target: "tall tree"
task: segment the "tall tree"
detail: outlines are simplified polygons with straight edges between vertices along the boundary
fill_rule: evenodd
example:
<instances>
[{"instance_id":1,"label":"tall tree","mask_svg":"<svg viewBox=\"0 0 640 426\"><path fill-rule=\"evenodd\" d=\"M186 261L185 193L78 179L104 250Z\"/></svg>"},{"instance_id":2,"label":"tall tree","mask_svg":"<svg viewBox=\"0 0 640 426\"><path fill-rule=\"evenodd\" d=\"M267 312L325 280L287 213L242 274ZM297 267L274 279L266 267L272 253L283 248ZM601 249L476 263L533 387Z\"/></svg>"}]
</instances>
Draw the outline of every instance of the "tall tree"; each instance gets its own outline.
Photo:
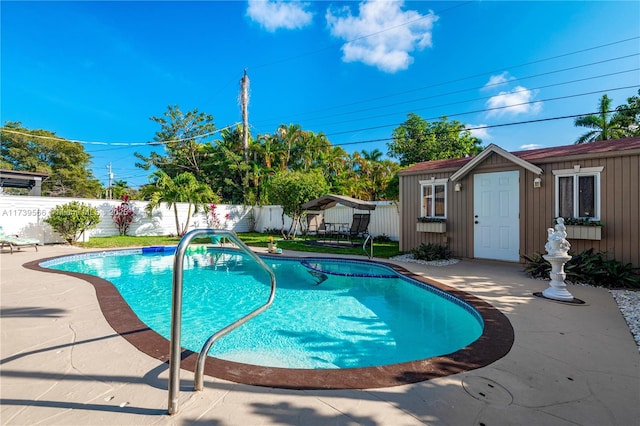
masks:
<instances>
[{"instance_id":1,"label":"tall tree","mask_svg":"<svg viewBox=\"0 0 640 426\"><path fill-rule=\"evenodd\" d=\"M289 171L278 172L272 179L270 183L270 200L275 203L283 207L282 235L287 239L291 239L295 237L303 211L302 204L328 193L328 186L324 178L319 170L314 170L309 172ZM284 215L286 214L293 219L292 225L287 232L284 228Z\"/></svg>"},{"instance_id":2,"label":"tall tree","mask_svg":"<svg viewBox=\"0 0 640 426\"><path fill-rule=\"evenodd\" d=\"M274 135L276 137L274 141L276 145L275 147L277 162L281 171L289 169L291 163L293 152L296 150L297 142L300 137L302 130L300 125L289 124L288 126L283 124L276 131Z\"/></svg>"},{"instance_id":3,"label":"tall tree","mask_svg":"<svg viewBox=\"0 0 640 426\"><path fill-rule=\"evenodd\" d=\"M577 117L574 121L575 127L585 127L590 129L576 140L575 144L579 144L605 140L617 139L625 136L624 128L621 120L620 115L611 110L611 106L612 100L605 94L600 99L598 105L598 113Z\"/></svg>"},{"instance_id":4,"label":"tall tree","mask_svg":"<svg viewBox=\"0 0 640 426\"><path fill-rule=\"evenodd\" d=\"M251 204L253 191L251 185L250 173L252 169L252 165L244 160L243 135L243 130L241 125L230 129L225 129L220 132L221 139L216 141L211 157L208 161L212 167L207 167L209 174L209 182L216 191L224 199L236 203L246 203Z\"/></svg>"},{"instance_id":5,"label":"tall tree","mask_svg":"<svg viewBox=\"0 0 640 426\"><path fill-rule=\"evenodd\" d=\"M84 146L80 143L70 141L59 137L53 132L46 130L32 130L22 127L21 122L7 122L0 130L0 168L21 171L48 173L50 177L42 183L42 194L46 196L86 198L99 198L102 193L102 184L94 177L91 167L91 155L84 151Z\"/></svg>"},{"instance_id":6,"label":"tall tree","mask_svg":"<svg viewBox=\"0 0 640 426\"><path fill-rule=\"evenodd\" d=\"M348 195L347 187L348 186L347 182L353 177L347 176L351 170L349 154L340 146L335 146L328 151L325 155L325 166L321 169L330 187L331 193L342 195Z\"/></svg>"},{"instance_id":7,"label":"tall tree","mask_svg":"<svg viewBox=\"0 0 640 426\"><path fill-rule=\"evenodd\" d=\"M154 209L163 203L169 208L173 208L175 220L177 235L182 236L187 232L191 216L212 203L218 202L218 198L208 185L198 182L194 176L188 172L184 172L173 178L162 171L158 170L151 175L151 183L143 187L141 191L143 195L149 202L146 207L147 214L152 215ZM188 211L186 221L181 225L178 214L177 205L178 202L188 203Z\"/></svg>"},{"instance_id":8,"label":"tall tree","mask_svg":"<svg viewBox=\"0 0 640 426\"><path fill-rule=\"evenodd\" d=\"M407 166L418 162L443 159L458 158L478 154L482 150L481 140L473 136L470 131L466 130L464 124L455 120L449 122L445 116L436 122L430 122L411 112L406 121L393 131L393 141L387 144L389 149L388 156L398 158L401 166Z\"/></svg>"},{"instance_id":9,"label":"tall tree","mask_svg":"<svg viewBox=\"0 0 640 426\"><path fill-rule=\"evenodd\" d=\"M637 95L627 98L627 104L620 105L616 109L620 125L625 133L625 137L629 137L640 136L640 88Z\"/></svg>"},{"instance_id":10,"label":"tall tree","mask_svg":"<svg viewBox=\"0 0 640 426\"><path fill-rule=\"evenodd\" d=\"M162 146L164 153L151 152L149 156L138 153L133 154L141 161L135 165L147 171L154 167L173 177L185 172L192 173L198 180L203 180L203 171L200 165L206 157L211 147L210 141L213 133L216 129L212 115L200 112L196 109L183 113L178 105L169 106L163 116L157 117L153 116L149 118L161 126L160 130L156 132L151 145Z\"/></svg>"},{"instance_id":11,"label":"tall tree","mask_svg":"<svg viewBox=\"0 0 640 426\"><path fill-rule=\"evenodd\" d=\"M258 136L258 140L256 145L253 150L259 156L261 161L263 161L265 168L272 171L273 164L275 157L275 151L276 137L268 133Z\"/></svg>"},{"instance_id":12,"label":"tall tree","mask_svg":"<svg viewBox=\"0 0 640 426\"><path fill-rule=\"evenodd\" d=\"M398 196L392 186L394 179L396 179L400 166L396 163L387 159L386 160L376 161L371 163L371 182L369 185L369 200L375 201L382 200L397 200Z\"/></svg>"}]
</instances>

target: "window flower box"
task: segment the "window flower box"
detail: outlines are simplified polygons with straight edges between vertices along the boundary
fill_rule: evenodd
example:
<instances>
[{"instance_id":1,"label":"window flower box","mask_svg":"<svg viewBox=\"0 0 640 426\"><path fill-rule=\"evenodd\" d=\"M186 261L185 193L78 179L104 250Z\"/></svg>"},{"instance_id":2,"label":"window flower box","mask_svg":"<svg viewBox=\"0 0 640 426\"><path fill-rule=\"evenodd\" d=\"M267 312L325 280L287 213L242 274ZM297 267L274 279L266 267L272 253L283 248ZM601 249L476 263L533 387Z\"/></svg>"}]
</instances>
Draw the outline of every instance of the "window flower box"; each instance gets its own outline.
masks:
<instances>
[{"instance_id":1,"label":"window flower box","mask_svg":"<svg viewBox=\"0 0 640 426\"><path fill-rule=\"evenodd\" d=\"M596 240L601 240L601 234L602 226L587 226L571 225L566 226L567 239L573 239Z\"/></svg>"},{"instance_id":2,"label":"window flower box","mask_svg":"<svg viewBox=\"0 0 640 426\"><path fill-rule=\"evenodd\" d=\"M601 238L602 223L588 218L570 218L572 217L564 219L568 239L600 240Z\"/></svg>"},{"instance_id":3,"label":"window flower box","mask_svg":"<svg viewBox=\"0 0 640 426\"><path fill-rule=\"evenodd\" d=\"M438 233L446 233L446 221L432 221L424 222L419 220L416 225L417 232Z\"/></svg>"}]
</instances>

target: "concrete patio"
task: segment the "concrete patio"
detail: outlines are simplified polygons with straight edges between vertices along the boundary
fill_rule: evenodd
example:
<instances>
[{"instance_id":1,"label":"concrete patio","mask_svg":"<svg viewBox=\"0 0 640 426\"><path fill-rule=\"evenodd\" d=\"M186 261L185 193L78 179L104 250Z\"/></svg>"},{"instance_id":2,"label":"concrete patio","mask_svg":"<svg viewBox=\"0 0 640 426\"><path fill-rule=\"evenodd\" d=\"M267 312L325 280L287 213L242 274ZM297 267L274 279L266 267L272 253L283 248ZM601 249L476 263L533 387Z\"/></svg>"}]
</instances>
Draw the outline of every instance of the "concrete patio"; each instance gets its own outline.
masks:
<instances>
[{"instance_id":1,"label":"concrete patio","mask_svg":"<svg viewBox=\"0 0 640 426\"><path fill-rule=\"evenodd\" d=\"M623 318L608 290L570 285L571 294L587 303L573 306L537 298L531 295L546 288L548 282L527 278L520 265L464 260L457 264L437 268L411 263L395 262L408 270L470 293L492 304L507 316L515 331L515 342L508 355L487 367L415 384L367 390L289 390L250 386L206 377L204 392L192 393L193 373L182 371L181 411L175 416L166 415L168 365L137 350L111 328L102 315L93 287L81 279L25 269L22 265L32 260L82 252L78 247L45 246L0 254L1 336L1 402L0 420L3 425L59 424L96 425L198 424L219 425L421 425L637 425L640 418L640 352Z\"/></svg>"}]
</instances>

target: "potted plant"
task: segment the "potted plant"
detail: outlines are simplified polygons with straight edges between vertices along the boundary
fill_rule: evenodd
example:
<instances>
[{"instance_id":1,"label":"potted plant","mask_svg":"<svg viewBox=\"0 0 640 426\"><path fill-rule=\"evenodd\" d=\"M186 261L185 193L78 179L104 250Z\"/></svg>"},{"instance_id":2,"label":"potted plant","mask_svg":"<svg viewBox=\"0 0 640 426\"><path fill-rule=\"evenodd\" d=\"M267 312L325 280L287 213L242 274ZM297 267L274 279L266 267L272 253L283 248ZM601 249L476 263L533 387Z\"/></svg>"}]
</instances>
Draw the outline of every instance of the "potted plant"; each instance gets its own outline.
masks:
<instances>
[{"instance_id":1,"label":"potted plant","mask_svg":"<svg viewBox=\"0 0 640 426\"><path fill-rule=\"evenodd\" d=\"M567 237L569 239L601 240L601 233L603 225L600 221L593 220L590 218L566 218L564 221L566 227Z\"/></svg>"},{"instance_id":2,"label":"potted plant","mask_svg":"<svg viewBox=\"0 0 640 426\"><path fill-rule=\"evenodd\" d=\"M268 241L268 252L271 253L282 253L282 250L277 247L277 242L275 242L273 236L269 236Z\"/></svg>"},{"instance_id":3,"label":"potted plant","mask_svg":"<svg viewBox=\"0 0 640 426\"><path fill-rule=\"evenodd\" d=\"M446 232L446 218L426 217L419 217L417 221L417 232L442 233Z\"/></svg>"}]
</instances>

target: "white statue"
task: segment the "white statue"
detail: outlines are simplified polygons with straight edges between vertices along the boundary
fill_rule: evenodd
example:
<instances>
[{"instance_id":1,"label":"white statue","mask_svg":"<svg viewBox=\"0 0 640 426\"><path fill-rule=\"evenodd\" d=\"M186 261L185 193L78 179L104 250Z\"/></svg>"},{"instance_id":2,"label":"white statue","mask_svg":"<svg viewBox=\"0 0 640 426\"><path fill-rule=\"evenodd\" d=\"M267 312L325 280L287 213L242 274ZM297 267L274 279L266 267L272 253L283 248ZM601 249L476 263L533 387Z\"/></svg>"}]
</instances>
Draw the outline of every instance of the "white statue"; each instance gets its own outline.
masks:
<instances>
[{"instance_id":1,"label":"white statue","mask_svg":"<svg viewBox=\"0 0 640 426\"><path fill-rule=\"evenodd\" d=\"M543 296L552 299L564 301L572 301L574 298L570 292L566 289L564 266L571 258L568 252L571 246L566 239L567 235L563 217L558 217L556 221L555 229L551 228L547 229L548 239L545 248L548 254L543 256L551 265L550 278L550 286L542 292Z\"/></svg>"},{"instance_id":2,"label":"white statue","mask_svg":"<svg viewBox=\"0 0 640 426\"><path fill-rule=\"evenodd\" d=\"M547 253L552 256L563 255L567 254L571 246L569 242L566 239L567 236L566 229L563 218L560 217L556 219L555 231L554 228L547 228L548 240L545 246Z\"/></svg>"}]
</instances>

